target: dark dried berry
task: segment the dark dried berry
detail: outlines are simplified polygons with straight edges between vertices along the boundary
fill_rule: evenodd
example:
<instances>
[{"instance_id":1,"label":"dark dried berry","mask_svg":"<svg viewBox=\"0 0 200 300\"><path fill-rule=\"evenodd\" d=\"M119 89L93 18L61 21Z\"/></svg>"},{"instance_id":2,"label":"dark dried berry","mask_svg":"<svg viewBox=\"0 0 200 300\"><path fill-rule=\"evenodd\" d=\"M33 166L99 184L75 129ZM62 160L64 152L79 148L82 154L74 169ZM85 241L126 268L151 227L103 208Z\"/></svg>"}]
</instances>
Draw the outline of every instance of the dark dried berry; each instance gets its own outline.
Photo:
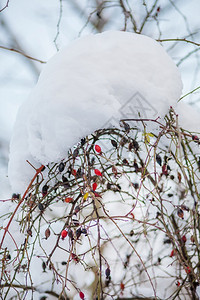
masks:
<instances>
[{"instance_id":1,"label":"dark dried berry","mask_svg":"<svg viewBox=\"0 0 200 300\"><path fill-rule=\"evenodd\" d=\"M123 159L122 163L127 166L129 165L129 163L127 159Z\"/></svg>"},{"instance_id":2,"label":"dark dried berry","mask_svg":"<svg viewBox=\"0 0 200 300\"><path fill-rule=\"evenodd\" d=\"M63 162L61 162L58 167L59 171L59 172L63 172L64 171L65 165Z\"/></svg>"},{"instance_id":3,"label":"dark dried berry","mask_svg":"<svg viewBox=\"0 0 200 300\"><path fill-rule=\"evenodd\" d=\"M27 229L27 234L31 236L32 238L32 231L29 227L29 229Z\"/></svg>"},{"instance_id":4,"label":"dark dried berry","mask_svg":"<svg viewBox=\"0 0 200 300\"><path fill-rule=\"evenodd\" d=\"M78 206L76 206L74 211L76 215L80 210L80 207Z\"/></svg>"},{"instance_id":5,"label":"dark dried berry","mask_svg":"<svg viewBox=\"0 0 200 300\"><path fill-rule=\"evenodd\" d=\"M183 203L181 206L181 208L182 210L189 211L189 207L184 205Z\"/></svg>"},{"instance_id":6,"label":"dark dried berry","mask_svg":"<svg viewBox=\"0 0 200 300\"><path fill-rule=\"evenodd\" d=\"M118 145L116 141L112 139L111 142L112 146L116 148L118 147Z\"/></svg>"},{"instance_id":7,"label":"dark dried berry","mask_svg":"<svg viewBox=\"0 0 200 300\"><path fill-rule=\"evenodd\" d=\"M158 154L156 154L156 161L161 167L162 163L162 159L160 155Z\"/></svg>"},{"instance_id":8,"label":"dark dried berry","mask_svg":"<svg viewBox=\"0 0 200 300\"><path fill-rule=\"evenodd\" d=\"M127 123L123 121L120 123L122 123L122 127L124 127L125 131L128 132L130 131L130 125Z\"/></svg>"},{"instance_id":9,"label":"dark dried berry","mask_svg":"<svg viewBox=\"0 0 200 300\"><path fill-rule=\"evenodd\" d=\"M19 199L20 197L20 195L15 193L12 195L12 199Z\"/></svg>"},{"instance_id":10,"label":"dark dried berry","mask_svg":"<svg viewBox=\"0 0 200 300\"><path fill-rule=\"evenodd\" d=\"M61 264L63 265L67 265L67 262L66 261L62 261Z\"/></svg>"},{"instance_id":11,"label":"dark dried berry","mask_svg":"<svg viewBox=\"0 0 200 300\"><path fill-rule=\"evenodd\" d=\"M84 138L82 138L81 141L81 146L82 146L86 143L86 139Z\"/></svg>"},{"instance_id":12,"label":"dark dried berry","mask_svg":"<svg viewBox=\"0 0 200 300\"><path fill-rule=\"evenodd\" d=\"M10 260L11 259L11 255L9 253L6 257L7 260Z\"/></svg>"},{"instance_id":13,"label":"dark dried berry","mask_svg":"<svg viewBox=\"0 0 200 300\"><path fill-rule=\"evenodd\" d=\"M74 157L72 158L76 158L79 154L79 149L77 147L73 152L72 156Z\"/></svg>"},{"instance_id":14,"label":"dark dried berry","mask_svg":"<svg viewBox=\"0 0 200 300\"><path fill-rule=\"evenodd\" d=\"M107 189L110 190L112 185L108 182L107 185Z\"/></svg>"},{"instance_id":15,"label":"dark dried berry","mask_svg":"<svg viewBox=\"0 0 200 300\"><path fill-rule=\"evenodd\" d=\"M87 237L87 230L84 228L81 230L82 234L85 234Z\"/></svg>"},{"instance_id":16,"label":"dark dried berry","mask_svg":"<svg viewBox=\"0 0 200 300\"><path fill-rule=\"evenodd\" d=\"M133 138L132 143L134 148L137 152L139 150L139 146L138 142L134 139Z\"/></svg>"},{"instance_id":17,"label":"dark dried berry","mask_svg":"<svg viewBox=\"0 0 200 300\"><path fill-rule=\"evenodd\" d=\"M43 196L47 195L48 187L49 186L45 185L42 187L42 192Z\"/></svg>"},{"instance_id":18,"label":"dark dried berry","mask_svg":"<svg viewBox=\"0 0 200 300\"><path fill-rule=\"evenodd\" d=\"M173 176L175 175L171 175L170 178L172 180L174 180L175 177Z\"/></svg>"},{"instance_id":19,"label":"dark dried berry","mask_svg":"<svg viewBox=\"0 0 200 300\"><path fill-rule=\"evenodd\" d=\"M178 216L182 219L184 219L184 213L182 209L180 208L178 208L177 213Z\"/></svg>"},{"instance_id":20,"label":"dark dried berry","mask_svg":"<svg viewBox=\"0 0 200 300\"><path fill-rule=\"evenodd\" d=\"M39 210L42 211L44 210L44 205L41 203L39 203L38 206Z\"/></svg>"},{"instance_id":21,"label":"dark dried berry","mask_svg":"<svg viewBox=\"0 0 200 300\"><path fill-rule=\"evenodd\" d=\"M132 229L129 234L130 234L131 238L134 234L134 231Z\"/></svg>"},{"instance_id":22,"label":"dark dried berry","mask_svg":"<svg viewBox=\"0 0 200 300\"><path fill-rule=\"evenodd\" d=\"M172 193L168 193L167 195L169 198L174 196L173 195Z\"/></svg>"},{"instance_id":23,"label":"dark dried berry","mask_svg":"<svg viewBox=\"0 0 200 300\"><path fill-rule=\"evenodd\" d=\"M170 239L166 239L162 242L165 244L171 244L171 240Z\"/></svg>"},{"instance_id":24,"label":"dark dried berry","mask_svg":"<svg viewBox=\"0 0 200 300\"><path fill-rule=\"evenodd\" d=\"M48 239L51 233L49 228L48 227L45 231L45 238Z\"/></svg>"},{"instance_id":25,"label":"dark dried berry","mask_svg":"<svg viewBox=\"0 0 200 300\"><path fill-rule=\"evenodd\" d=\"M74 240L73 233L74 232L70 229L69 228L68 235L71 240Z\"/></svg>"},{"instance_id":26,"label":"dark dried berry","mask_svg":"<svg viewBox=\"0 0 200 300\"><path fill-rule=\"evenodd\" d=\"M136 191L139 187L139 184L138 183L134 183L132 184Z\"/></svg>"},{"instance_id":27,"label":"dark dried berry","mask_svg":"<svg viewBox=\"0 0 200 300\"><path fill-rule=\"evenodd\" d=\"M199 139L197 135L192 135L192 140L195 141L199 141Z\"/></svg>"},{"instance_id":28,"label":"dark dried berry","mask_svg":"<svg viewBox=\"0 0 200 300\"><path fill-rule=\"evenodd\" d=\"M109 278L110 274L110 268L107 268L105 271L106 278Z\"/></svg>"},{"instance_id":29,"label":"dark dried berry","mask_svg":"<svg viewBox=\"0 0 200 300\"><path fill-rule=\"evenodd\" d=\"M78 240L80 236L81 236L82 232L81 228L78 228L76 231L76 236Z\"/></svg>"},{"instance_id":30,"label":"dark dried berry","mask_svg":"<svg viewBox=\"0 0 200 300\"><path fill-rule=\"evenodd\" d=\"M46 272L46 263L44 262L43 261L42 266L43 272Z\"/></svg>"}]
</instances>

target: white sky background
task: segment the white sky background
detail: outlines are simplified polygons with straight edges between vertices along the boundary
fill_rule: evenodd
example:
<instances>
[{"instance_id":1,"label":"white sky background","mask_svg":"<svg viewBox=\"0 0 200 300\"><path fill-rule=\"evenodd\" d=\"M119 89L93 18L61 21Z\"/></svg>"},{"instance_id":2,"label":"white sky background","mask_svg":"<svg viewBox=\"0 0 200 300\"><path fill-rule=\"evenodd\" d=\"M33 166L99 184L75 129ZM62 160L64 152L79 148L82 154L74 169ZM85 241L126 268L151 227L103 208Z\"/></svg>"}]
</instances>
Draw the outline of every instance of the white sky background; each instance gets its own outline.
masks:
<instances>
[{"instance_id":1,"label":"white sky background","mask_svg":"<svg viewBox=\"0 0 200 300\"><path fill-rule=\"evenodd\" d=\"M0 13L0 46L17 48L21 47L24 52L33 57L46 61L57 51L54 41L57 33L57 27L61 2L57 0L30 1L24 0L11 0L8 7ZM0 49L0 152L0 160L1 164L0 175L0 198L9 196L8 182L6 178L7 170L8 146L17 111L20 105L27 97L37 80L39 72L42 68L42 64L33 61L31 62L19 54L6 50ZM158 19L160 23L161 39L176 38L183 38L193 33L188 39L200 42L199 28L200 26L199 20L200 4L199 0L185 1L173 1L180 11L173 8L169 0L158 1L158 5L161 10ZM87 20L86 15L93 11L93 1L73 0L62 2L62 15L57 42L59 48L78 37L80 32ZM199 85L199 53L198 51L180 64L180 61L187 53L196 49L193 45L187 45L181 42L175 47L173 42L165 42L163 45L171 56L179 65L184 85L183 95ZM120 8L113 7L105 10L105 17L110 20L103 30L116 29L123 30L124 18ZM140 25L143 14L143 10L142 1L134 1L130 0L129 3L134 10L133 14L136 18L136 22ZM143 33L157 39L159 38L159 31L155 21L146 23ZM89 23L80 34L83 35L96 31ZM199 94L195 92L195 95L185 100L198 103ZM82 13L75 8L74 2L83 9ZM2 8L7 1L1 1ZM127 27L131 30L131 25L129 21ZM112 1L116 5L119 1Z\"/></svg>"}]
</instances>

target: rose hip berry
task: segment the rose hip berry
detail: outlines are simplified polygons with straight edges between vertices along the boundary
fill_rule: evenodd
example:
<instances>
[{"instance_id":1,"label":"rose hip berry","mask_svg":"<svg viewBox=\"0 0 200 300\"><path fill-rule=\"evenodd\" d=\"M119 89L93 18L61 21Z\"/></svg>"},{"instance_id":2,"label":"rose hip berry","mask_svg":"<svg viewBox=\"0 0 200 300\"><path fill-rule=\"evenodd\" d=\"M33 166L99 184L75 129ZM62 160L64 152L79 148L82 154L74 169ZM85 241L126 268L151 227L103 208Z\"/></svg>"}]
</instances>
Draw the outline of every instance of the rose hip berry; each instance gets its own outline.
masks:
<instances>
[{"instance_id":1,"label":"rose hip berry","mask_svg":"<svg viewBox=\"0 0 200 300\"><path fill-rule=\"evenodd\" d=\"M61 236L63 240L64 240L64 239L68 234L69 233L65 230L64 229L61 233Z\"/></svg>"},{"instance_id":2,"label":"rose hip berry","mask_svg":"<svg viewBox=\"0 0 200 300\"><path fill-rule=\"evenodd\" d=\"M84 293L80 291L79 295L81 300L82 298L84 300L85 298L85 297Z\"/></svg>"},{"instance_id":3,"label":"rose hip berry","mask_svg":"<svg viewBox=\"0 0 200 300\"><path fill-rule=\"evenodd\" d=\"M101 147L99 145L95 145L95 150L97 153L101 153Z\"/></svg>"}]
</instances>

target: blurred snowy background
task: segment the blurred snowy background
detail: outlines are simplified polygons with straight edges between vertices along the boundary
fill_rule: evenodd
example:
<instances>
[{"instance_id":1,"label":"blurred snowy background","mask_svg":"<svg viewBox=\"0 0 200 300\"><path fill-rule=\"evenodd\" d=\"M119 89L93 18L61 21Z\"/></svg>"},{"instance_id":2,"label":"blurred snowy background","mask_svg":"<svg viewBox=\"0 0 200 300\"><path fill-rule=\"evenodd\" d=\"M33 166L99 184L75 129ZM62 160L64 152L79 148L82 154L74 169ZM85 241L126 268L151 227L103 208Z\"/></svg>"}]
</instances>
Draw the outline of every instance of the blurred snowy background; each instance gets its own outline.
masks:
<instances>
[{"instance_id":1,"label":"blurred snowy background","mask_svg":"<svg viewBox=\"0 0 200 300\"><path fill-rule=\"evenodd\" d=\"M117 0L110 1L94 0L40 0L28 1L24 0L12 1L0 1L0 109L0 200L10 196L9 182L7 176L7 167L9 152L9 143L18 109L22 102L26 100L30 92L35 85L44 63L62 47L78 37L91 33L100 32L112 29L119 30L135 31L149 36L158 40L166 40L161 43L180 69L184 86L183 95L197 88L200 80L199 66L200 60L199 53L200 47L194 43L200 43L200 25L199 20L200 4L199 0L183 1L162 0L158 1L131 0L127 1ZM199 90L197 89L193 94L183 99L198 109L199 101ZM176 39L186 39L192 42L176 41ZM22 52L27 55L16 53L13 49ZM36 60L25 57L30 56Z\"/></svg>"}]
</instances>

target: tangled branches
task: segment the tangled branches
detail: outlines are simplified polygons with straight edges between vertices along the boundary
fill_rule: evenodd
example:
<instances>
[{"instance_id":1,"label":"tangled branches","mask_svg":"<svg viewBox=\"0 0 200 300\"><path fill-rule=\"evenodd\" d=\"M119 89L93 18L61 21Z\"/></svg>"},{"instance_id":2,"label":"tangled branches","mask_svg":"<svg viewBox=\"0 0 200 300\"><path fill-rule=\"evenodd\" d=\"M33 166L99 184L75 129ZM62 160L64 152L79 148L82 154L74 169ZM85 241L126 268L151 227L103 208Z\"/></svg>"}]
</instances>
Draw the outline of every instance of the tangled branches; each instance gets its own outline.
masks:
<instances>
[{"instance_id":1,"label":"tangled branches","mask_svg":"<svg viewBox=\"0 0 200 300\"><path fill-rule=\"evenodd\" d=\"M6 216L8 221L2 226L1 249L1 298L31 299L33 295L46 296L50 294L60 299L71 299L77 295L80 299L141 299L146 296L158 299L198 299L196 290L199 284L200 274L199 264L200 260L199 237L200 232L199 215L199 182L200 160L198 154L200 142L198 136L180 128L175 113L172 108L162 124L159 120L122 120L120 129L114 128L102 129L85 138L74 148L70 152L68 157L57 163L51 163L36 170L34 177L22 198L14 193L11 200L12 212Z\"/></svg>"}]
</instances>

